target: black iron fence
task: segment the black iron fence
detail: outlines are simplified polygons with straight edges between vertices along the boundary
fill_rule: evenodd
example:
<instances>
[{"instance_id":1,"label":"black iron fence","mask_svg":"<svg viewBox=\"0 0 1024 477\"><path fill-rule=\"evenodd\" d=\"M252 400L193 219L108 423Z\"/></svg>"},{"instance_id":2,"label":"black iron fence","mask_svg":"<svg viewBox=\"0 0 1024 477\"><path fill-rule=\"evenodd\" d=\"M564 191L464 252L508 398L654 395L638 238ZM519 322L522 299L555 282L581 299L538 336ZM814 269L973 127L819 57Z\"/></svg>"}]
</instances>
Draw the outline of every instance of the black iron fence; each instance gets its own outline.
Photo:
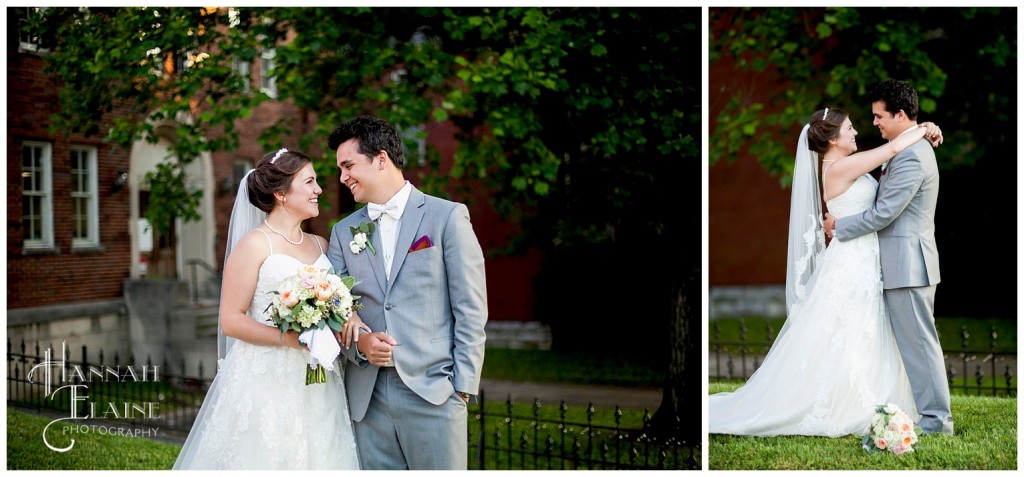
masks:
<instances>
[{"instance_id":1,"label":"black iron fence","mask_svg":"<svg viewBox=\"0 0 1024 477\"><path fill-rule=\"evenodd\" d=\"M960 332L960 350L944 349L947 379L951 392L958 394L1003 396L1016 396L1016 378L1015 373L1017 356L1015 351L1008 351L998 346L998 333L993 326L981 345L977 337L973 342L967 327L962 325ZM722 339L720 320L712 320L709 329L709 380L745 380L758 369L775 339L775 332L769 320L754 320L757 324L753 327L748 326L746 320L739 320L737 339L729 340Z\"/></svg>"},{"instance_id":2,"label":"black iron fence","mask_svg":"<svg viewBox=\"0 0 1024 477\"><path fill-rule=\"evenodd\" d=\"M542 413L542 404L536 398L526 411L510 398L506 399L503 406L485 400L482 390L478 411L470 415L469 451L471 469L564 470L675 469L699 469L700 443L689 443L681 439L682 431L681 423L676 422L672 431L665 433L672 437L659 437L647 434L644 430L649 428L651 415L648 410L643 410L642 425L638 428L623 427L623 410L618 406L601 416L592 404L587 407L584 422L567 420L568 406L563 400L552 417ZM597 424L597 418L609 424Z\"/></svg>"},{"instance_id":3,"label":"black iron fence","mask_svg":"<svg viewBox=\"0 0 1024 477\"><path fill-rule=\"evenodd\" d=\"M143 364L133 356L106 355L101 349L94 357L84 345L78 354L69 349L41 348L37 342L30 350L23 341L16 347L7 341L7 404L11 406L69 416L88 416L122 426L158 428L161 437L183 441L194 422L213 377L200 364L195 371L186 369L185 362L154 364L148 357ZM699 443L687 443L676 437L661 438L645 434L652 416L645 409L639 423L624 424L623 414L637 412L616 407L609 418L590 406L581 423L567 418L568 406L562 401L554 416L541 411L541 403L535 400L528 415L518 416L510 399L506 400L504 411L497 409L501 405L485 402L482 390L479 404L471 406L468 443L471 469L699 469ZM680 423L669 435L682 435ZM82 389L73 392L68 385L81 385Z\"/></svg>"}]
</instances>

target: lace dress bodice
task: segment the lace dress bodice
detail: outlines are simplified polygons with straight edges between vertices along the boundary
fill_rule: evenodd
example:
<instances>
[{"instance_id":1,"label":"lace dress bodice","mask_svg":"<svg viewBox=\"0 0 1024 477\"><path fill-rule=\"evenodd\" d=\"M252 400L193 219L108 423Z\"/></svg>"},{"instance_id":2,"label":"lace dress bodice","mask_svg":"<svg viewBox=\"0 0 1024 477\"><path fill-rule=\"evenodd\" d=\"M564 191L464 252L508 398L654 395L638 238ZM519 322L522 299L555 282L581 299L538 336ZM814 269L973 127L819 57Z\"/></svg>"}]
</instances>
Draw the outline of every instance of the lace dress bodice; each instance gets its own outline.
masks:
<instances>
[{"instance_id":1,"label":"lace dress bodice","mask_svg":"<svg viewBox=\"0 0 1024 477\"><path fill-rule=\"evenodd\" d=\"M837 218L857 214L871 207L875 200L878 183L872 176L866 174L857 178L846 191L826 202L829 212Z\"/></svg>"}]
</instances>

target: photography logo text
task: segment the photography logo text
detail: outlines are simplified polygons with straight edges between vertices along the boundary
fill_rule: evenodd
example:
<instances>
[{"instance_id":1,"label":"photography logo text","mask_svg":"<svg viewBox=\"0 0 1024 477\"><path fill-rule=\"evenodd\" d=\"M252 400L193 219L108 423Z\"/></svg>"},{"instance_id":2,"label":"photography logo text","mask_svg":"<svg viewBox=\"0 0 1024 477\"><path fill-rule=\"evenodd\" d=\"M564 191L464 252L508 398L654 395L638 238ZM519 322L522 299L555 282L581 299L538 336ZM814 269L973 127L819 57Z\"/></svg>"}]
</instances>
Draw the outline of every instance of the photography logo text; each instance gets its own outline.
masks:
<instances>
[{"instance_id":1,"label":"photography logo text","mask_svg":"<svg viewBox=\"0 0 1024 477\"><path fill-rule=\"evenodd\" d=\"M132 385L136 383L159 383L159 366L89 366L85 367L66 363L66 343L62 343L61 359L54 362L51 349L46 350L43 361L32 367L27 375L28 383L40 382L43 386L44 397L53 400L67 399L69 404L69 416L53 420L43 428L42 437L44 444L53 451L66 452L72 449L75 443L74 437L88 434L115 435L134 437L154 437L160 428L85 423L91 419L107 422L122 420L155 420L160 418L160 402L143 402L115 401L106 396L90 398L90 385L100 385L107 387L114 385ZM65 447L57 447L50 442L57 435L70 436L70 443Z\"/></svg>"}]
</instances>

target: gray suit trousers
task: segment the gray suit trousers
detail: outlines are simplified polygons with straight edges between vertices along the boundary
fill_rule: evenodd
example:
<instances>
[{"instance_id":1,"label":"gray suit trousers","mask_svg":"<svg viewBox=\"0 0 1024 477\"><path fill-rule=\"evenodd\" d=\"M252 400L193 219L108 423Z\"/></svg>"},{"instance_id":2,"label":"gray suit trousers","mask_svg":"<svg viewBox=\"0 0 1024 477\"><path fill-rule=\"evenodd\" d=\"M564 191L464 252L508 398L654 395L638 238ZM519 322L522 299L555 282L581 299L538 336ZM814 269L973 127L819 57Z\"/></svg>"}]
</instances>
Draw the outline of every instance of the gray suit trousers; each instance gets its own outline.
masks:
<instances>
[{"instance_id":1,"label":"gray suit trousers","mask_svg":"<svg viewBox=\"0 0 1024 477\"><path fill-rule=\"evenodd\" d=\"M362 421L355 421L354 425L360 460L360 467L365 470L467 470L468 410L467 405L457 394L453 394L439 406L427 401L406 386L395 368L381 368L378 373L366 415Z\"/></svg>"},{"instance_id":2,"label":"gray suit trousers","mask_svg":"<svg viewBox=\"0 0 1024 477\"><path fill-rule=\"evenodd\" d=\"M945 368L943 355L934 321L933 313L935 286L925 286L888 289L884 290L886 306L890 315L894 333L914 395L918 413L922 415L919 425L925 434L936 433L953 434L953 426L950 407L950 396L946 377L944 373Z\"/></svg>"}]
</instances>

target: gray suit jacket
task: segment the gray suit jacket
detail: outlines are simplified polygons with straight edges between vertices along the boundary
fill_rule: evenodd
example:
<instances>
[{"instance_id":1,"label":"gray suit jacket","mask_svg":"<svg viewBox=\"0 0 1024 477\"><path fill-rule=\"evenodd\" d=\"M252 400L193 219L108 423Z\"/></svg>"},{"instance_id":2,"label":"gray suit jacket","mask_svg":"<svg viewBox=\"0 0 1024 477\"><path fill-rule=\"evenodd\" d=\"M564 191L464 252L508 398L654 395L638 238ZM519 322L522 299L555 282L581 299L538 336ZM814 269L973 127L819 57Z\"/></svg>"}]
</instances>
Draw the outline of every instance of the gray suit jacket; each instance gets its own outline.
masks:
<instances>
[{"instance_id":1,"label":"gray suit jacket","mask_svg":"<svg viewBox=\"0 0 1024 477\"><path fill-rule=\"evenodd\" d=\"M368 248L354 255L348 245L352 238L350 227L369 221L365 206L337 223L332 231L328 255L336 272L341 276L352 275L358 282L353 291L365 307L357 313L373 331L385 331L400 344L392 353L397 372L408 387L427 401L439 405L453 395L456 390L476 394L479 386L484 355L487 308L483 253L471 225L468 210L465 205L426 195L413 187L400 222L390 282L384 272L379 229L372 232L370 239L377 253L373 255ZM365 415L379 368L358 357L353 345L349 350L342 349L350 362L345 371L346 387L352 418L360 422ZM409 252L410 246L424 235L433 243L430 248Z\"/></svg>"},{"instance_id":2,"label":"gray suit jacket","mask_svg":"<svg viewBox=\"0 0 1024 477\"><path fill-rule=\"evenodd\" d=\"M890 160L881 177L874 206L859 214L837 219L835 226L836 236L840 240L848 240L872 232L878 232L883 283L884 289L937 285L940 280L938 253L934 233L934 219L939 187L939 174L933 149L927 140L922 139L900 153Z\"/></svg>"}]
</instances>

